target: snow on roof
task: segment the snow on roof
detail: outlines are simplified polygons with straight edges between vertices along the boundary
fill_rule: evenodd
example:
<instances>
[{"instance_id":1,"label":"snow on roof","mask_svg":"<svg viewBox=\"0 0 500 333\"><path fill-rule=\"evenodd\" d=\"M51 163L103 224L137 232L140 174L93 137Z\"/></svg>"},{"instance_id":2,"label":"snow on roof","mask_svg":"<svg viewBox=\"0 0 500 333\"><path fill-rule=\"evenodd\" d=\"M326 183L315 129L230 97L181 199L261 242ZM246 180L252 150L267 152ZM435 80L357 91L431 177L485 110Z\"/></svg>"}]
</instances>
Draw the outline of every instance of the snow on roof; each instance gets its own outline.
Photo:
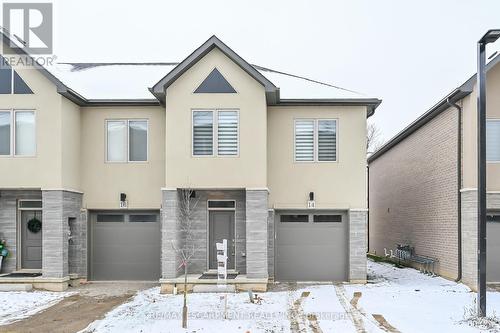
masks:
<instances>
[{"instance_id":1,"label":"snow on roof","mask_svg":"<svg viewBox=\"0 0 500 333\"><path fill-rule=\"evenodd\" d=\"M151 63L147 64L133 63L124 63L88 64L76 63L74 64L64 63L53 66L47 68L51 73L62 81L67 86L82 96L87 99L156 99L147 89L157 82L167 73L173 69L177 65L170 63Z\"/></svg>"},{"instance_id":2,"label":"snow on roof","mask_svg":"<svg viewBox=\"0 0 500 333\"><path fill-rule=\"evenodd\" d=\"M344 88L331 84L318 81L292 74L285 73L259 66L253 65L256 69L279 88L280 88L280 99L350 99L369 98L366 95Z\"/></svg>"},{"instance_id":3,"label":"snow on roof","mask_svg":"<svg viewBox=\"0 0 500 333\"><path fill-rule=\"evenodd\" d=\"M61 63L45 68L48 70L68 87L87 99L155 99L148 89L160 80L178 64L176 63ZM370 98L360 93L326 83L269 69L264 67L253 65L256 69L280 89L280 99L349 99Z\"/></svg>"}]
</instances>

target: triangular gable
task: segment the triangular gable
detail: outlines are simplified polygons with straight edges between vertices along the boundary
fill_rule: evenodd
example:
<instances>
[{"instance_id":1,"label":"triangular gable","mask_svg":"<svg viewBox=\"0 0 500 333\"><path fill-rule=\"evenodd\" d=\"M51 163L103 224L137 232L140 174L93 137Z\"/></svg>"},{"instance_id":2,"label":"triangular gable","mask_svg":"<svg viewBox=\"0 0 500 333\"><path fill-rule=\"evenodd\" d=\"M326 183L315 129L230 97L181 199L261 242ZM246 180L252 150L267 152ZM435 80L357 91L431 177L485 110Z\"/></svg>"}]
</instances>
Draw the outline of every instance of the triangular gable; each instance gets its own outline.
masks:
<instances>
[{"instance_id":1,"label":"triangular gable","mask_svg":"<svg viewBox=\"0 0 500 333\"><path fill-rule=\"evenodd\" d=\"M185 59L149 90L163 103L165 102L165 90L184 73L208 53L215 48L217 48L253 78L264 86L268 102L274 104L279 98L278 96L279 90L276 86L257 70L232 50L215 36L213 36L203 44Z\"/></svg>"},{"instance_id":2,"label":"triangular gable","mask_svg":"<svg viewBox=\"0 0 500 333\"><path fill-rule=\"evenodd\" d=\"M198 87L193 93L236 93L235 89L231 85L215 67L212 71Z\"/></svg>"}]
</instances>

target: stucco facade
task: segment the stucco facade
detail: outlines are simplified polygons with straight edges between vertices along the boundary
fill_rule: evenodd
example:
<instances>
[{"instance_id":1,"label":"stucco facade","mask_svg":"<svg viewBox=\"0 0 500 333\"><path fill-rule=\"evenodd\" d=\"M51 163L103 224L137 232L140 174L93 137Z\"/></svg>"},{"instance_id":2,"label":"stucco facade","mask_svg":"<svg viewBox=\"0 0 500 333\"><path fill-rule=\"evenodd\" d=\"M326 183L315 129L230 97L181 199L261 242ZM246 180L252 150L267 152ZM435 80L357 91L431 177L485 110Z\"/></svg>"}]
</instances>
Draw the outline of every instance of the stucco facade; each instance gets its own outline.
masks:
<instances>
[{"instance_id":1,"label":"stucco facade","mask_svg":"<svg viewBox=\"0 0 500 333\"><path fill-rule=\"evenodd\" d=\"M198 204L194 216L194 233L200 248L190 262L189 274L214 274L208 253L217 238L211 234L211 225L223 217L232 215L234 238L230 238L235 265L231 272L241 277L236 281L241 288L260 290L275 276L275 225L284 209L295 211L309 209L310 214L345 214L348 231L344 253L348 257L346 270L349 281L366 281L366 223L367 219L366 136L366 120L381 101L377 99L352 97L311 99L281 100L279 87L264 75L265 71L249 64L213 36L184 61L163 73L164 79L145 82L143 89L152 93L149 98L100 99L82 96L66 86L51 72L33 68L13 67L32 90L33 94L0 94L0 110L33 110L35 114L36 156L0 156L0 219L0 238L5 238L12 254L4 261L2 273L22 271L27 250L20 255L27 221L21 217L23 208L30 205L22 200L33 199L41 204L32 210L41 212L43 229L37 251L41 251L39 280L48 289L60 290L66 288L71 279L93 279L92 252L106 253L106 240L95 231L116 227L134 242L145 229L145 222L158 223L162 238L157 249L153 243L135 247L132 262L152 251L161 252L161 262L151 263L153 272L158 264L164 291L171 291L181 273L179 269L180 259L176 251L184 242L179 210L181 190L191 188ZM231 156L194 156L193 112L197 110L233 110L237 112L237 153ZM335 120L335 161L298 162L294 160L294 120L307 118ZM109 161L109 134L107 126L109 121L143 121L147 129L145 161L130 161L132 131L129 126L123 136L128 156L124 161ZM215 68L233 89L234 93L194 93ZM125 262L123 276L124 280L132 264ZM208 206L212 201L223 206L219 209ZM218 216L210 211L232 212ZM118 258L112 263L116 267L122 262ZM215 133L212 141L220 140ZM157 221L151 211L159 216Z\"/></svg>"}]
</instances>

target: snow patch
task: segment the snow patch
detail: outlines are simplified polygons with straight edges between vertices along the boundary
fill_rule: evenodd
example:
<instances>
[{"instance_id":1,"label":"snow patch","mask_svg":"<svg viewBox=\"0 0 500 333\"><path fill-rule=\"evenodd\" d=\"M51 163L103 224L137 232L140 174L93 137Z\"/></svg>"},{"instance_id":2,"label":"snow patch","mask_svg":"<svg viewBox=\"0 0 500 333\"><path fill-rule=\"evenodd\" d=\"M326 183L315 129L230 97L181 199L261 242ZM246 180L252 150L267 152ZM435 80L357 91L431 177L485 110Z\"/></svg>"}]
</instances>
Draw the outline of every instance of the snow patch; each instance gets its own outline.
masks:
<instances>
[{"instance_id":1,"label":"snow patch","mask_svg":"<svg viewBox=\"0 0 500 333\"><path fill-rule=\"evenodd\" d=\"M2 314L0 317L0 325L4 325L23 319L52 306L60 301L65 297L70 295L72 293L38 291L31 292L0 292L0 313Z\"/></svg>"}]
</instances>

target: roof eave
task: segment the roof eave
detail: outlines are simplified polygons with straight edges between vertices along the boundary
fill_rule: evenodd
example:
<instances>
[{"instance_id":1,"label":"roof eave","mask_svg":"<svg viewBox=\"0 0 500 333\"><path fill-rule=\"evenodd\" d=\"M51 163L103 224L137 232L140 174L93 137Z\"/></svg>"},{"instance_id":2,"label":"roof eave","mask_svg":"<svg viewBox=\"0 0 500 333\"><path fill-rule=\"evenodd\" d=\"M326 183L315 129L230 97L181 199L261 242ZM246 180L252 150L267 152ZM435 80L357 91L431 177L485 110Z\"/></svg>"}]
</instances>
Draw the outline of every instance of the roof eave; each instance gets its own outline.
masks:
<instances>
[{"instance_id":1,"label":"roof eave","mask_svg":"<svg viewBox=\"0 0 500 333\"><path fill-rule=\"evenodd\" d=\"M477 73L473 75L461 85L450 93L436 104L430 109L401 131L389 141L375 152L368 158L368 164L374 161L400 142L413 133L443 111L449 107L448 102L454 103L472 93L477 80ZM494 67L500 62L500 53L487 63L485 70L487 72Z\"/></svg>"},{"instance_id":2,"label":"roof eave","mask_svg":"<svg viewBox=\"0 0 500 333\"><path fill-rule=\"evenodd\" d=\"M413 122L405 128L375 152L368 158L368 163L371 163L408 137L419 129L442 112L446 110L450 107L449 103L454 103L462 99L471 93L472 89L469 84L466 84L468 81L461 86L450 93Z\"/></svg>"},{"instance_id":3,"label":"roof eave","mask_svg":"<svg viewBox=\"0 0 500 333\"><path fill-rule=\"evenodd\" d=\"M381 104L382 100L375 98L367 98L345 99L340 98L334 99L330 99L280 99L276 105L281 106L367 106L367 118L373 115L377 107Z\"/></svg>"}]
</instances>

